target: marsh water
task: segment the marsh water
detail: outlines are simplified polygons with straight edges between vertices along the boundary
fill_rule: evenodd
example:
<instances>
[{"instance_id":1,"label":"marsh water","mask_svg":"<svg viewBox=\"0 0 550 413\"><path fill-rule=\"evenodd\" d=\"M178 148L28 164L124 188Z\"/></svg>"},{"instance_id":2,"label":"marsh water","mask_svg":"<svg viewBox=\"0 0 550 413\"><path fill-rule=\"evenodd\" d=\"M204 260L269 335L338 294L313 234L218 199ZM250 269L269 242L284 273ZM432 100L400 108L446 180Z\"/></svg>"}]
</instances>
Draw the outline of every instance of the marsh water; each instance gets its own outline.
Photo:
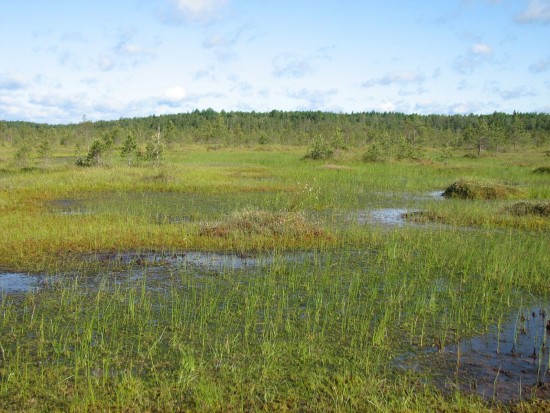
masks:
<instances>
[{"instance_id":1,"label":"marsh water","mask_svg":"<svg viewBox=\"0 0 550 413\"><path fill-rule=\"evenodd\" d=\"M97 214L105 212L119 211L125 214L146 214L158 224L168 223L173 224L215 219L232 211L248 207L264 209L284 209L286 200L282 194L269 197L263 192L240 193L236 196L232 195L229 203L227 196L222 194L151 193L146 192L139 194L121 194L115 193L108 196L77 199L60 199L48 202L49 209L54 213L65 215ZM348 225L353 224L370 224L386 226L415 226L419 225L405 220L404 215L411 212L417 212L428 203L443 200L443 191L437 190L419 194L392 192L369 192L357 197L356 203L359 208L350 212L329 208L323 211L310 211L309 214L315 219L321 219L328 224Z\"/></svg>"},{"instance_id":2,"label":"marsh water","mask_svg":"<svg viewBox=\"0 0 550 413\"><path fill-rule=\"evenodd\" d=\"M397 357L393 367L421 374L444 392L451 393L456 390L479 395L487 399L507 402L530 398L533 394L550 399L550 373L549 332L550 304L547 299L540 302L532 299L529 305L513 309L499 318L499 322L480 335L461 338L450 344L425 348ZM280 262L308 265L314 258L312 253L300 252L281 254L246 254L192 251L166 252L148 251L95 254L78 258L89 267L99 269L95 276L82 277L81 285L90 288L98 288L106 278L115 285L143 281L146 288L157 290L171 284L180 272L193 273L196 277L211 276L233 272L261 271ZM51 203L52 212L70 215L94 213L113 209L118 203L136 213L154 207L151 215L157 220L176 223L196 220L204 217L185 212L194 210L202 201L201 197L190 198L186 195L163 194L159 205L154 203L149 193L131 200L111 198L106 205L88 200L62 199ZM369 202L365 202L365 208L354 211L328 211L333 220L351 224L384 226L395 228L418 224L408 223L403 216L408 213L418 211L428 203L443 201L442 191L434 191L418 195L384 193L372 194ZM34 292L55 287L67 275L48 275L0 272L0 291L4 294ZM261 207L261 194L248 194L225 208L229 211L253 201ZM218 216L222 211L210 199L203 216ZM218 204L224 204L221 196Z\"/></svg>"},{"instance_id":3,"label":"marsh water","mask_svg":"<svg viewBox=\"0 0 550 413\"><path fill-rule=\"evenodd\" d=\"M464 338L443 348L433 347L418 354L411 354L399 358L396 363L398 367L428 374L436 385L445 392L451 392L458 389L464 392L477 394L485 398L507 402L528 399L535 395L544 398L550 398L550 355L549 351L550 339L550 332L547 325L550 317L550 304L546 301L544 304L515 310L503 317L501 323L494 325L485 333L478 336Z\"/></svg>"}]
</instances>

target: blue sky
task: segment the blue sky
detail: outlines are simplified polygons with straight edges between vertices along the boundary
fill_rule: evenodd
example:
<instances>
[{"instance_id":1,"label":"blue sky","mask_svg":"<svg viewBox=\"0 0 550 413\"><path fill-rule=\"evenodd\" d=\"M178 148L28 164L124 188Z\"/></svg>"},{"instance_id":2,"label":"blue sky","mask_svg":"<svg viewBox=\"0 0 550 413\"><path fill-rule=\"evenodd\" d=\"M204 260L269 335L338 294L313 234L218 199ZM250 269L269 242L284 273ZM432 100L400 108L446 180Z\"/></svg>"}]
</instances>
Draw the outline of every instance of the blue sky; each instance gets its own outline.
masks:
<instances>
[{"instance_id":1,"label":"blue sky","mask_svg":"<svg viewBox=\"0 0 550 413\"><path fill-rule=\"evenodd\" d=\"M58 123L78 123L84 116L91 121L184 112L209 108L228 111L317 110L341 112L384 111L455 114L506 112L550 112L550 0L479 0L417 1L283 0L0 0L0 119Z\"/></svg>"}]
</instances>

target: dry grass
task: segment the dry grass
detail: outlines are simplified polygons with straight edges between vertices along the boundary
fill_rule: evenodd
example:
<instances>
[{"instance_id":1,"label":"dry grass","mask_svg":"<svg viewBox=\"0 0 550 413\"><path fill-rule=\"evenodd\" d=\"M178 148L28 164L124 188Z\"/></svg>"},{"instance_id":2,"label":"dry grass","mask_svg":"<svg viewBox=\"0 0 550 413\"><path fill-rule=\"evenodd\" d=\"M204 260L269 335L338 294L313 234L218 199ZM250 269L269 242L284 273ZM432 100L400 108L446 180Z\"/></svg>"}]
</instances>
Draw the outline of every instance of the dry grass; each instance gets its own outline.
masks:
<instances>
[{"instance_id":1,"label":"dry grass","mask_svg":"<svg viewBox=\"0 0 550 413\"><path fill-rule=\"evenodd\" d=\"M442 223L447 223L448 220L444 217L436 212L432 211L414 211L403 214L403 217L406 221L418 223L429 223L433 222Z\"/></svg>"},{"instance_id":2,"label":"dry grass","mask_svg":"<svg viewBox=\"0 0 550 413\"><path fill-rule=\"evenodd\" d=\"M212 224L207 224L203 225L198 234L204 236L225 238L225 237L242 235L247 236L260 236L293 237L301 238L308 237L322 237L326 235L323 229L308 221L302 213L284 212L276 213L260 210L246 210L237 211L230 215L224 222Z\"/></svg>"},{"instance_id":3,"label":"dry grass","mask_svg":"<svg viewBox=\"0 0 550 413\"><path fill-rule=\"evenodd\" d=\"M545 217L550 217L550 201L538 202L529 202L523 201L514 204L506 208L505 211L515 216L527 216L529 215Z\"/></svg>"},{"instance_id":4,"label":"dry grass","mask_svg":"<svg viewBox=\"0 0 550 413\"><path fill-rule=\"evenodd\" d=\"M319 169L334 170L353 170L354 168L348 166L342 165L331 164L327 164L325 165L319 166Z\"/></svg>"}]
</instances>

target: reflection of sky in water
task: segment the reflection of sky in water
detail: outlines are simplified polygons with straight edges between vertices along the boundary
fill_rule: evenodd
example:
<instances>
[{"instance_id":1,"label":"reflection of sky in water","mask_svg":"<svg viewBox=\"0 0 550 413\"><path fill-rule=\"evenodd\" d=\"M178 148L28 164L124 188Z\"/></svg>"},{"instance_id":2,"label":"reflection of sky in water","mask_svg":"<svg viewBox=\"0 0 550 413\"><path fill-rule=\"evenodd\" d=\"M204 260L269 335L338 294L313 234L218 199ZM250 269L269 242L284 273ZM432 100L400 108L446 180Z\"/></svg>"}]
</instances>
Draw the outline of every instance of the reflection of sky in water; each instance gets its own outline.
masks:
<instances>
[{"instance_id":1,"label":"reflection of sky in water","mask_svg":"<svg viewBox=\"0 0 550 413\"><path fill-rule=\"evenodd\" d=\"M14 292L27 291L38 288L39 281L38 277L24 274L16 273L6 273L4 274L0 274L0 291L5 292Z\"/></svg>"}]
</instances>

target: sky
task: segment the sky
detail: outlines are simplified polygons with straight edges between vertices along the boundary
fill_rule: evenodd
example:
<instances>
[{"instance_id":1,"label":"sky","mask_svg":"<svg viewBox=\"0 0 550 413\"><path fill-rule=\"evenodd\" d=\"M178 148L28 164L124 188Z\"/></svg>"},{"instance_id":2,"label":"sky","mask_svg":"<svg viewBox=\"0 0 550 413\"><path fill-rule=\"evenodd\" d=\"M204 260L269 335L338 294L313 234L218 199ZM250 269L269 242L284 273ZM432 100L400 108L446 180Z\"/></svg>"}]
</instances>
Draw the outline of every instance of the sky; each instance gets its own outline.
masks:
<instances>
[{"instance_id":1,"label":"sky","mask_svg":"<svg viewBox=\"0 0 550 413\"><path fill-rule=\"evenodd\" d=\"M211 108L217 111L321 110L342 113L370 111L430 114L478 114L498 112L550 112L550 0L128 0L0 0L0 119L52 123L78 123L85 119L93 121L187 112Z\"/></svg>"}]
</instances>

